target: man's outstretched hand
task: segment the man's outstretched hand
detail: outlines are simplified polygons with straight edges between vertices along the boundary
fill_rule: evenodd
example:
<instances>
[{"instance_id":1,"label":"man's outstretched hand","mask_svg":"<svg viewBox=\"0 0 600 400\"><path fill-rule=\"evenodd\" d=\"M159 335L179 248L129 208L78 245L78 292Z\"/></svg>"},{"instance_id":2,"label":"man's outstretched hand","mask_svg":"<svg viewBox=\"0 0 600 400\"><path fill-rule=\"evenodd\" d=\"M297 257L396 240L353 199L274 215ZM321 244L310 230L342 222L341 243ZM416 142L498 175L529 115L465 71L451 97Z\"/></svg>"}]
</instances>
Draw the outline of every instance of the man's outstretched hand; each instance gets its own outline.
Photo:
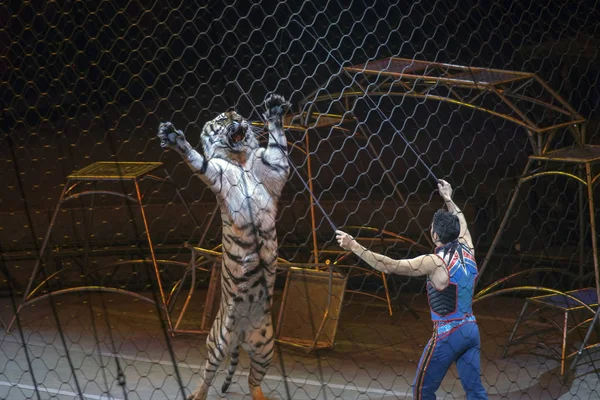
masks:
<instances>
[{"instance_id":1,"label":"man's outstretched hand","mask_svg":"<svg viewBox=\"0 0 600 400\"><path fill-rule=\"evenodd\" d=\"M336 230L336 239L338 243L343 249L351 251L353 250L352 248L356 242L352 236L340 230Z\"/></svg>"},{"instance_id":2,"label":"man's outstretched hand","mask_svg":"<svg viewBox=\"0 0 600 400\"><path fill-rule=\"evenodd\" d=\"M451 200L452 196L452 188L450 184L444 180L439 179L438 184L438 189L440 194L445 201L447 201Z\"/></svg>"}]
</instances>

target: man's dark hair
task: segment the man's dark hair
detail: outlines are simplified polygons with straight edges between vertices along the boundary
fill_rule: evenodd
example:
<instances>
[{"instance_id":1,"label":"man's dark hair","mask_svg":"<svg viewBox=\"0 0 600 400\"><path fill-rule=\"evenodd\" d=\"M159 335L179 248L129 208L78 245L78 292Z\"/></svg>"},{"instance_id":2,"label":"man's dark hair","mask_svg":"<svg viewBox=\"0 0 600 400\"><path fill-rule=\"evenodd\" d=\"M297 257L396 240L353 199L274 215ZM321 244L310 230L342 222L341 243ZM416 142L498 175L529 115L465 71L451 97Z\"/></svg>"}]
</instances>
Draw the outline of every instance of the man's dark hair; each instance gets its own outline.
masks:
<instances>
[{"instance_id":1,"label":"man's dark hair","mask_svg":"<svg viewBox=\"0 0 600 400\"><path fill-rule=\"evenodd\" d=\"M457 216L445 210L441 209L436 211L433 217L433 223L432 221L433 230L438 236L441 243L447 244L455 240L459 237L460 231L460 224L459 220Z\"/></svg>"}]
</instances>

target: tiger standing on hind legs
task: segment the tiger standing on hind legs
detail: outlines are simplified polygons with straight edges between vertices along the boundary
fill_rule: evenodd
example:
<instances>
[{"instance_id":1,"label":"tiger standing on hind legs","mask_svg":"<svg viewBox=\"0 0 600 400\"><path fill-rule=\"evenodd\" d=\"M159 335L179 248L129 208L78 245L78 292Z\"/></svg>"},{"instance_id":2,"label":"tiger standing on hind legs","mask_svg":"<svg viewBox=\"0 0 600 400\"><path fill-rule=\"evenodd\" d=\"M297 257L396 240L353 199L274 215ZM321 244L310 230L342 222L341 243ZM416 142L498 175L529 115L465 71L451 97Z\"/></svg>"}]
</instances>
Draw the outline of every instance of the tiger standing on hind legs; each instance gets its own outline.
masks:
<instances>
[{"instance_id":1,"label":"tiger standing on hind legs","mask_svg":"<svg viewBox=\"0 0 600 400\"><path fill-rule=\"evenodd\" d=\"M205 400L218 368L226 356L230 355L230 363L222 390L227 391L238 363L240 347L248 353L251 363L248 381L253 400L265 400L261 384L272 359L274 348L273 329L271 311L277 262L278 246L275 226L278 200L291 172L287 155L287 142L283 129L283 116L291 106L281 95L270 95L265 101L266 110L263 115L269 132L268 144L266 148L260 146L249 122L234 111L225 112L205 124L200 135L204 154L198 153L187 141L182 131L178 130L169 122L160 124L158 135L162 145L178 152L190 167L215 194L221 211L222 225L222 246L223 250L221 300L219 309L206 341L208 354L202 378L196 390L189 396L188 400Z\"/></svg>"}]
</instances>

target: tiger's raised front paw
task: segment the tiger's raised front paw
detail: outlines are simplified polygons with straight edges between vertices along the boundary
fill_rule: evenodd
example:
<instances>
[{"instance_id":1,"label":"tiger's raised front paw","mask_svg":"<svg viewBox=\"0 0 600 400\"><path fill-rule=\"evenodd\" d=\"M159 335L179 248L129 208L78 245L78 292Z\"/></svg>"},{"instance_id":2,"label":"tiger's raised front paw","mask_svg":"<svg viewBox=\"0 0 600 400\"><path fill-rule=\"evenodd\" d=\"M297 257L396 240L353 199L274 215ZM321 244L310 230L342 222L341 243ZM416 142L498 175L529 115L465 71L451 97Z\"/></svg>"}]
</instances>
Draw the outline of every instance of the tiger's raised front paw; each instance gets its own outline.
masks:
<instances>
[{"instance_id":1,"label":"tiger's raised front paw","mask_svg":"<svg viewBox=\"0 0 600 400\"><path fill-rule=\"evenodd\" d=\"M291 105L289 102L287 102L283 96L276 94L268 96L265 100L265 105L266 111L263 115L266 120L281 120L282 116L290 109Z\"/></svg>"},{"instance_id":2,"label":"tiger's raised front paw","mask_svg":"<svg viewBox=\"0 0 600 400\"><path fill-rule=\"evenodd\" d=\"M176 147L185 141L185 136L181 130L176 130L174 126L171 122L166 122L160 124L157 136L160 140L161 147L166 148L172 148Z\"/></svg>"}]
</instances>

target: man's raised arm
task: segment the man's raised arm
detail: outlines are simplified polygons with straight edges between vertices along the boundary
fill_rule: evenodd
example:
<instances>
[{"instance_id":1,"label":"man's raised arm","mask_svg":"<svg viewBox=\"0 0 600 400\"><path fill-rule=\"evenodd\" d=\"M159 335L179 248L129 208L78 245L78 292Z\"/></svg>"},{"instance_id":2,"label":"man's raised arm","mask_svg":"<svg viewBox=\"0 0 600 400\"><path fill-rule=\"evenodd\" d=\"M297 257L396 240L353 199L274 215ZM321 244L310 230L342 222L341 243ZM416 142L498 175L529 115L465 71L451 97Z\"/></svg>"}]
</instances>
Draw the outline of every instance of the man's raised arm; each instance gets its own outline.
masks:
<instances>
[{"instance_id":1,"label":"man's raised arm","mask_svg":"<svg viewBox=\"0 0 600 400\"><path fill-rule=\"evenodd\" d=\"M451 185L447 182L443 180L438 180L438 186L439 192L444 200L449 212L450 212L458 217L460 225L460 232L458 240L466 245L470 249L473 254L475 254L472 240L464 214L452 199L452 189Z\"/></svg>"}]
</instances>

